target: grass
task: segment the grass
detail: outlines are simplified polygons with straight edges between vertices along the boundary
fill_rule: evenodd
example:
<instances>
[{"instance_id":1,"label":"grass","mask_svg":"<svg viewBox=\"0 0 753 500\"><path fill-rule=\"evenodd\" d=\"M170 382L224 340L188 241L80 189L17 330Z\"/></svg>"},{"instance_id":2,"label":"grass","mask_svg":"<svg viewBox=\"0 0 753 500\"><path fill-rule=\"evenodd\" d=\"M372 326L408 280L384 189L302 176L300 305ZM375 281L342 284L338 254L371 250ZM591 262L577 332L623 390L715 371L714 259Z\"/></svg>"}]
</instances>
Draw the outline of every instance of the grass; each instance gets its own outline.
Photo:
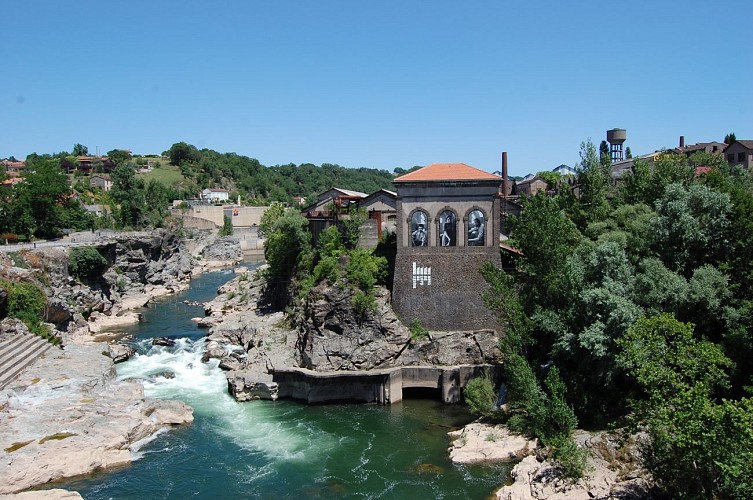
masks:
<instances>
[{"instance_id":1,"label":"grass","mask_svg":"<svg viewBox=\"0 0 753 500\"><path fill-rule=\"evenodd\" d=\"M154 168L151 172L145 173L138 173L137 176L147 182L152 179L168 187L174 186L184 181L185 179L183 175L182 175L178 166L168 165L163 162L162 166L158 168Z\"/></svg>"}]
</instances>

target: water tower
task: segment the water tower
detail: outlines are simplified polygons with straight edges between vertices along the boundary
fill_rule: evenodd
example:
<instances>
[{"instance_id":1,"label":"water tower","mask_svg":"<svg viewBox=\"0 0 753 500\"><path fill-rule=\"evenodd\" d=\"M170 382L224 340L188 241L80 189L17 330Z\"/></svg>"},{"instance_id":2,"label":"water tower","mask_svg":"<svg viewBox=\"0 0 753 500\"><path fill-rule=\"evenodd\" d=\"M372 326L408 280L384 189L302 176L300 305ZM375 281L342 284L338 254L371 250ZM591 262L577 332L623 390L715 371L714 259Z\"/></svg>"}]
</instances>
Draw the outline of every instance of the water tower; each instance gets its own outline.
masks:
<instances>
[{"instance_id":1,"label":"water tower","mask_svg":"<svg viewBox=\"0 0 753 500\"><path fill-rule=\"evenodd\" d=\"M615 128L607 131L607 140L610 144L610 154L612 162L620 161L624 159L622 146L626 139L626 130Z\"/></svg>"}]
</instances>

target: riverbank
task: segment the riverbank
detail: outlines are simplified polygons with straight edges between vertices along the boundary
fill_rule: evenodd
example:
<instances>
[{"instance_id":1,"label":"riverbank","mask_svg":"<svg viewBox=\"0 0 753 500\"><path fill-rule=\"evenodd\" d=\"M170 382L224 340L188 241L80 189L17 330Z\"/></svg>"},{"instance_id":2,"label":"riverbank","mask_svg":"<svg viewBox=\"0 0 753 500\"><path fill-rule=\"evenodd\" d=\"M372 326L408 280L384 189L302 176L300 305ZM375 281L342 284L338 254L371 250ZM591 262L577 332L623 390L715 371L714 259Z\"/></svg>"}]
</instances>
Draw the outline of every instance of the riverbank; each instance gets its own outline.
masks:
<instances>
[{"instance_id":1,"label":"riverbank","mask_svg":"<svg viewBox=\"0 0 753 500\"><path fill-rule=\"evenodd\" d=\"M144 397L144 386L138 382L116 381L116 371L106 342L117 337L111 330L139 322L141 315L138 310L157 298L185 290L191 277L227 264L238 262L242 255L229 249L224 241L219 251L210 251L212 240L208 239L191 255L180 242L160 231L136 236L124 235L103 247L112 257L112 266L104 274L105 279L117 284L106 293L99 287L91 289L70 279L67 272L68 251L57 247L32 250L22 256L29 268L16 268L17 261L4 263L3 275L29 280L39 271L45 271L49 300L56 300L55 325L65 325L65 331L56 332L63 341L64 348L50 350L0 392L0 448L3 452L0 462L0 494L14 493L64 478L88 474L97 470L110 470L130 463L141 446L165 429L194 421L192 408L182 402ZM212 257L197 261L197 256L204 253ZM91 311L86 320L82 313L87 310Z\"/></svg>"},{"instance_id":2,"label":"riverbank","mask_svg":"<svg viewBox=\"0 0 753 500\"><path fill-rule=\"evenodd\" d=\"M193 410L182 402L145 398L141 383L116 381L113 361L102 354L104 345L82 345L73 343L62 350L54 349L24 372L0 394L0 448L4 450L0 464L0 494L14 493L64 478L127 465L141 446L164 428L193 422Z\"/></svg>"}]
</instances>

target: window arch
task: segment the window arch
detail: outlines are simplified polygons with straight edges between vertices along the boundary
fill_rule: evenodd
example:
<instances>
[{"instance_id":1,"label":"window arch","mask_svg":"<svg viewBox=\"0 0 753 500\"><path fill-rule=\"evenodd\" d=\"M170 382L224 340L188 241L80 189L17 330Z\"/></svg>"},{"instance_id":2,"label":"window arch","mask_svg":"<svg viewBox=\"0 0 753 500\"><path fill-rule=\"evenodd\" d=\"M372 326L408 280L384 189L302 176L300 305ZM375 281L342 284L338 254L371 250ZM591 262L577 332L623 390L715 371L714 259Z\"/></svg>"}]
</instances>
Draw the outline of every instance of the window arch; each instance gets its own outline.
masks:
<instances>
[{"instance_id":1,"label":"window arch","mask_svg":"<svg viewBox=\"0 0 753 500\"><path fill-rule=\"evenodd\" d=\"M488 219L484 211L477 207L473 207L468 213L465 220L467 221L466 228L467 246L485 246L487 237L488 227Z\"/></svg>"},{"instance_id":2,"label":"window arch","mask_svg":"<svg viewBox=\"0 0 753 500\"><path fill-rule=\"evenodd\" d=\"M408 221L409 225L409 236L410 246L417 247L424 247L428 246L429 238L429 226L428 224L429 220L428 215L425 211L418 209L412 212Z\"/></svg>"},{"instance_id":3,"label":"window arch","mask_svg":"<svg viewBox=\"0 0 753 500\"><path fill-rule=\"evenodd\" d=\"M439 215L437 219L438 229L437 227L438 241L438 246L447 247L457 245L457 216L454 211L446 207Z\"/></svg>"}]
</instances>

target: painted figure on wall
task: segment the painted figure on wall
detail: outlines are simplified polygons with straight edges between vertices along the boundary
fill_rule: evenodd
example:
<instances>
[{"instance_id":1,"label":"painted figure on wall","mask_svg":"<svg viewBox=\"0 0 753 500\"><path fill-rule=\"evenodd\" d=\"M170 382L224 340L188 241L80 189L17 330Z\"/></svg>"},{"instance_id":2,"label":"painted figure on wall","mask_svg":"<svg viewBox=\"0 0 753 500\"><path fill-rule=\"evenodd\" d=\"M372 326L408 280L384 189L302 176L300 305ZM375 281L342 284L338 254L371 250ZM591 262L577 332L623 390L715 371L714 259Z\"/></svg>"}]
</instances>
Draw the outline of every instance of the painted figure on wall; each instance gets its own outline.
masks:
<instances>
[{"instance_id":1,"label":"painted figure on wall","mask_svg":"<svg viewBox=\"0 0 753 500\"><path fill-rule=\"evenodd\" d=\"M473 210L469 216L468 245L471 246L484 246L484 234L485 232L484 215L480 210Z\"/></svg>"},{"instance_id":2,"label":"painted figure on wall","mask_svg":"<svg viewBox=\"0 0 753 500\"><path fill-rule=\"evenodd\" d=\"M441 213L439 217L440 239L440 246L456 246L456 221L455 214L451 211L448 210Z\"/></svg>"},{"instance_id":3,"label":"painted figure on wall","mask_svg":"<svg viewBox=\"0 0 753 500\"><path fill-rule=\"evenodd\" d=\"M413 246L422 247L427 246L428 242L427 227L427 218L425 212L417 211L411 216L411 245Z\"/></svg>"}]
</instances>

